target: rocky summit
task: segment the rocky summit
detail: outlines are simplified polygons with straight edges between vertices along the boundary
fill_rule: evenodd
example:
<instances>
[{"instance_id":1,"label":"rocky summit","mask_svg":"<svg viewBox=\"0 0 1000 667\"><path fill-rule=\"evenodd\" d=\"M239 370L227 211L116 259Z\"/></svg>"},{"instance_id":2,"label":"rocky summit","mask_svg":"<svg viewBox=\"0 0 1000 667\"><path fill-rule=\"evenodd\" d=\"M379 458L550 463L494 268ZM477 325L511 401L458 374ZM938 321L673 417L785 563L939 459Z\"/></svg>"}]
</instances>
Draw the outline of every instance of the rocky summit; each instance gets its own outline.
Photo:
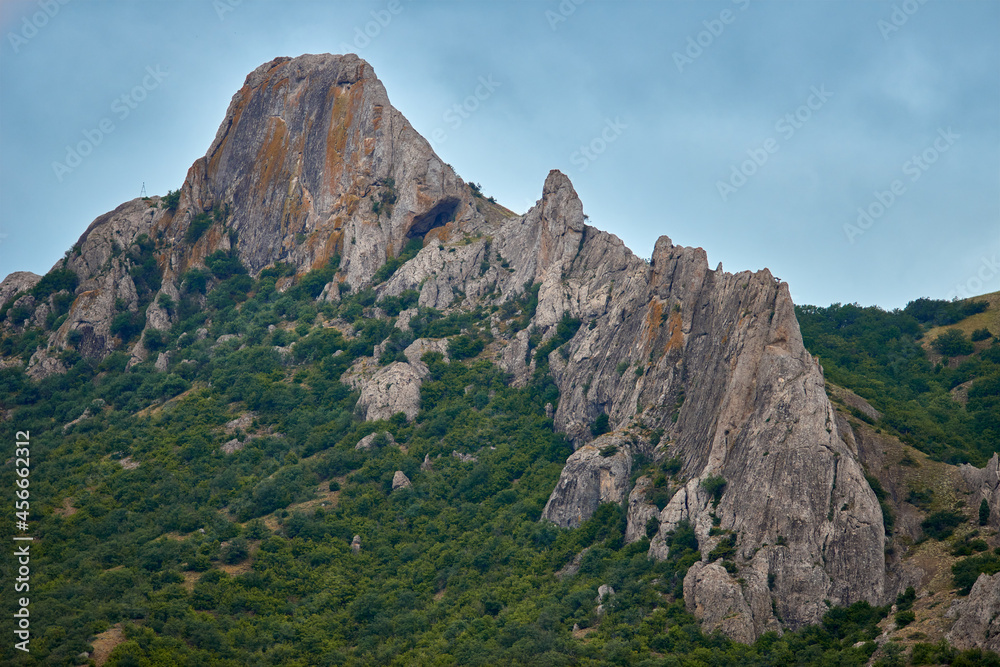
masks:
<instances>
[{"instance_id":1,"label":"rocky summit","mask_svg":"<svg viewBox=\"0 0 1000 667\"><path fill-rule=\"evenodd\" d=\"M698 558L689 564L678 594L705 632L720 631L737 642L752 643L765 632L788 632L819 622L832 607L890 604L915 575L888 556L882 503L865 476L865 437L830 401L821 363L806 350L787 285L766 270L731 273L709 267L704 249L677 246L661 235L648 261L634 254L614 235L591 226L569 177L553 169L545 179L535 206L518 216L462 180L396 110L369 64L355 55L308 55L274 60L254 70L233 98L208 153L193 164L177 193L127 202L95 220L46 277L14 272L0 284L7 336L36 332L32 347L4 352L4 368L20 368L36 383L68 372L79 358L95 363L125 353L128 365L174 376L183 361L169 345L184 315L179 303L208 308L221 285L271 276L277 293L304 289L314 305L337 304L354 294L371 293L361 320L319 315L323 329L349 341L367 319L391 324L369 348L349 360L338 379L355 397L354 418L380 424L347 445L355 457L408 447L399 430L420 422L429 384L446 367L470 358L491 362L516 389L545 378L558 390L545 407L551 425L573 448L547 500L531 519L576 531L610 503L624 510L624 544L642 546L651 563L670 560L680 531L692 531ZM964 608L956 611L955 645L995 647L996 579L982 574ZM393 498L409 498L440 466L476 465L483 453L451 451L455 456L418 452L424 465L387 469ZM226 431L227 455L240 456L252 440L278 437L250 416ZM987 470L966 467L964 478L996 508L996 457ZM453 332L411 334L429 311L465 322ZM272 346L285 365L303 362L306 337ZM239 347L246 332L232 329L212 344ZM351 547L359 558L373 539L354 535ZM204 339L213 323L184 334L190 342ZM603 610L621 595L598 594ZM586 556L565 567L586 568ZM469 334L473 318L484 335ZM80 422L109 408L96 407Z\"/></svg>"}]
</instances>

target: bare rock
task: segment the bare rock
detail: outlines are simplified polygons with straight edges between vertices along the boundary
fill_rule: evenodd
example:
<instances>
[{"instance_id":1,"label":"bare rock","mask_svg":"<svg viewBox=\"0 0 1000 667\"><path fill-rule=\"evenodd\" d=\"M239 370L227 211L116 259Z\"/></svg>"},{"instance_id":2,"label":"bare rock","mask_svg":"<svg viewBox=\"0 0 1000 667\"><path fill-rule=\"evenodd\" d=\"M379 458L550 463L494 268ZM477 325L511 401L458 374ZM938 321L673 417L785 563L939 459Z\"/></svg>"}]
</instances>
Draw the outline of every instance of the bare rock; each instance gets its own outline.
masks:
<instances>
[{"instance_id":1,"label":"bare rock","mask_svg":"<svg viewBox=\"0 0 1000 667\"><path fill-rule=\"evenodd\" d=\"M967 597L955 600L947 613L947 617L957 619L946 637L955 648L962 650L978 648L996 652L1000 651L1000 574L989 575L981 573Z\"/></svg>"},{"instance_id":2,"label":"bare rock","mask_svg":"<svg viewBox=\"0 0 1000 667\"><path fill-rule=\"evenodd\" d=\"M558 482L543 511L542 518L563 527L577 527L590 517L601 503L610 502L619 503L627 496L631 462L631 454L626 440L617 433L605 434L579 449L569 457Z\"/></svg>"},{"instance_id":3,"label":"bare rock","mask_svg":"<svg viewBox=\"0 0 1000 667\"><path fill-rule=\"evenodd\" d=\"M394 474L392 482L392 490L394 491L401 488L407 488L411 487L411 483L408 477L401 471L397 470Z\"/></svg>"},{"instance_id":4,"label":"bare rock","mask_svg":"<svg viewBox=\"0 0 1000 667\"><path fill-rule=\"evenodd\" d=\"M0 284L0 305L6 304L9 300L17 294L28 291L41 280L41 276L28 271L16 271L6 276Z\"/></svg>"},{"instance_id":5,"label":"bare rock","mask_svg":"<svg viewBox=\"0 0 1000 667\"><path fill-rule=\"evenodd\" d=\"M226 442L221 446L221 450L226 454L232 454L243 449L246 443L234 438Z\"/></svg>"},{"instance_id":6,"label":"bare rock","mask_svg":"<svg viewBox=\"0 0 1000 667\"><path fill-rule=\"evenodd\" d=\"M231 434L236 432L238 430L247 431L251 428L253 421L256 416L254 412L245 412L225 424L224 428L226 432Z\"/></svg>"},{"instance_id":7,"label":"bare rock","mask_svg":"<svg viewBox=\"0 0 1000 667\"><path fill-rule=\"evenodd\" d=\"M388 419L398 412L404 412L408 421L416 417L420 404L420 388L422 377L421 371L409 363L397 362L378 368L370 358L357 361L342 377L342 382L361 391L357 407L368 421Z\"/></svg>"},{"instance_id":8,"label":"bare rock","mask_svg":"<svg viewBox=\"0 0 1000 667\"><path fill-rule=\"evenodd\" d=\"M651 480L647 475L639 478L629 495L627 515L627 524L625 542L630 544L646 537L647 524L650 519L659 517L660 512L656 506L646 502L647 489L651 486Z\"/></svg>"},{"instance_id":9,"label":"bare rock","mask_svg":"<svg viewBox=\"0 0 1000 667\"><path fill-rule=\"evenodd\" d=\"M598 594L596 600L597 603L602 603L609 597L615 594L614 588L607 584L602 584L598 589Z\"/></svg>"},{"instance_id":10,"label":"bare rock","mask_svg":"<svg viewBox=\"0 0 1000 667\"><path fill-rule=\"evenodd\" d=\"M421 464L420 469L425 472L433 469L433 465L430 458L429 454L425 452L425 456L423 461Z\"/></svg>"},{"instance_id":11,"label":"bare rock","mask_svg":"<svg viewBox=\"0 0 1000 667\"><path fill-rule=\"evenodd\" d=\"M478 460L476 456L471 454L467 454L458 452L457 450L453 450L451 456L463 462L475 462Z\"/></svg>"},{"instance_id":12,"label":"bare rock","mask_svg":"<svg viewBox=\"0 0 1000 667\"><path fill-rule=\"evenodd\" d=\"M388 446L398 446L391 433L384 431L382 432L369 434L361 439L355 446L355 450L368 450Z\"/></svg>"},{"instance_id":13,"label":"bare rock","mask_svg":"<svg viewBox=\"0 0 1000 667\"><path fill-rule=\"evenodd\" d=\"M164 372L166 371L169 365L169 353L165 352L160 352L158 355L154 366L157 371Z\"/></svg>"},{"instance_id":14,"label":"bare rock","mask_svg":"<svg viewBox=\"0 0 1000 667\"><path fill-rule=\"evenodd\" d=\"M977 468L969 464L963 464L959 466L959 471L973 493L973 501L977 506L985 498L990 509L990 525L996 525L997 518L1000 514L1000 455L995 453L983 468Z\"/></svg>"},{"instance_id":15,"label":"bare rock","mask_svg":"<svg viewBox=\"0 0 1000 667\"><path fill-rule=\"evenodd\" d=\"M445 362L449 362L448 353L448 343L447 339L438 339L434 340L430 339L421 338L413 341L403 352L405 356L411 365L426 372L426 367L421 360L424 355L429 352L437 352L442 354Z\"/></svg>"},{"instance_id":16,"label":"bare rock","mask_svg":"<svg viewBox=\"0 0 1000 667\"><path fill-rule=\"evenodd\" d=\"M395 323L395 327L403 331L409 331L410 329L409 323L413 317L417 315L419 309L411 308L400 312Z\"/></svg>"},{"instance_id":17,"label":"bare rock","mask_svg":"<svg viewBox=\"0 0 1000 667\"><path fill-rule=\"evenodd\" d=\"M351 548L352 552L356 554L360 552L361 548L361 540L360 535L355 535L351 543Z\"/></svg>"},{"instance_id":18,"label":"bare rock","mask_svg":"<svg viewBox=\"0 0 1000 667\"><path fill-rule=\"evenodd\" d=\"M752 643L757 635L753 627L751 610L744 598L739 583L735 581L723 567L715 563L708 564L699 562L691 566L684 580L684 599L687 610L701 620L703 628L718 629L734 640L745 643Z\"/></svg>"}]
</instances>

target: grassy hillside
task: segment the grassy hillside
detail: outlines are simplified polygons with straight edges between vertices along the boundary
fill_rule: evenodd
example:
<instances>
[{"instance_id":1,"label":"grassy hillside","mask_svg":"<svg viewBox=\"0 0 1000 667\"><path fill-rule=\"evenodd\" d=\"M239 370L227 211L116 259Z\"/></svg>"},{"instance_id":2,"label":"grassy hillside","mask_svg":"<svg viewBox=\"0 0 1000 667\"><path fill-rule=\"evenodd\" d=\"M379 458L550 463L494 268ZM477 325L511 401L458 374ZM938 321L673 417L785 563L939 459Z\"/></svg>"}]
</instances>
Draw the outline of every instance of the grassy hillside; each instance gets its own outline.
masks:
<instances>
[{"instance_id":1,"label":"grassy hillside","mask_svg":"<svg viewBox=\"0 0 1000 667\"><path fill-rule=\"evenodd\" d=\"M819 358L828 380L858 393L883 414L878 425L899 435L901 439L938 459L952 463L967 462L982 465L1000 446L1000 311L1000 292L984 297L958 302L934 301L920 298L903 309L888 312L876 307L835 304L829 307L801 306L796 309L806 348Z\"/></svg>"}]
</instances>

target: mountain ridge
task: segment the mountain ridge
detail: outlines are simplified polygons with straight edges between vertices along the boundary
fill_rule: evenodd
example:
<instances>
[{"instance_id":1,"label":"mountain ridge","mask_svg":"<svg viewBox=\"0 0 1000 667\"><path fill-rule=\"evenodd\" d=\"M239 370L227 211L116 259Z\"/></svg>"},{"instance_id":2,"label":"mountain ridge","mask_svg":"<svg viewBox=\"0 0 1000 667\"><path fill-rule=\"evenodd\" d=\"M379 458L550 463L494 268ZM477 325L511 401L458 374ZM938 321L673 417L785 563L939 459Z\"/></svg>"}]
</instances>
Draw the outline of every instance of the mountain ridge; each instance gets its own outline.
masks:
<instances>
[{"instance_id":1,"label":"mountain ridge","mask_svg":"<svg viewBox=\"0 0 1000 667\"><path fill-rule=\"evenodd\" d=\"M207 336L214 322L192 323L200 309L233 318L267 278L274 295L295 294L309 304L295 326L219 332L211 351L256 334L273 341L273 371L333 355L308 351L359 344L335 367L339 383L358 393L353 408L369 422L390 422L400 429L419 424L430 384L450 365L470 359L494 363L517 389L552 382L545 411L574 448L539 517L564 528L579 528L611 502L624 507L624 541L633 546L648 538L647 558L662 563L677 555L676 534L690 529L701 556L683 576L684 603L706 632L718 631L749 644L768 631L795 630L820 621L831 605L890 604L902 586L898 573L887 571L883 506L867 480L855 434L827 397L823 369L805 348L788 287L765 270L732 274L710 269L703 249L679 247L662 235L647 264L612 234L590 226L569 177L551 170L534 207L517 217L466 185L391 105L369 64L353 55L277 58L253 71L235 95L208 153L193 164L178 194L129 201L94 221L47 277L11 273L1 284L5 338L19 336L19 353L4 352L4 367L20 367L37 382L71 372L82 360L98 365L125 353L131 368L153 367L165 378L187 375L185 350ZM453 323L434 331L431 315ZM399 470L417 483L419 469Z\"/></svg>"}]
</instances>

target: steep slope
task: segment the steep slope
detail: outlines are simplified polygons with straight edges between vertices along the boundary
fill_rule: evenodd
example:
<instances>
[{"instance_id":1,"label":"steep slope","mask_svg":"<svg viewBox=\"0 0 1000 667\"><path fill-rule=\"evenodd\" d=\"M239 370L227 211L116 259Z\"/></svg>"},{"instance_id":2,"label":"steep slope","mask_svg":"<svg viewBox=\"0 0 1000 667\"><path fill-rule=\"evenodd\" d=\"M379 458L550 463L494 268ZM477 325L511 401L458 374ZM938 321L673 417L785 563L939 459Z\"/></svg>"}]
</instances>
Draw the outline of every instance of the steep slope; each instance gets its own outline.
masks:
<instances>
[{"instance_id":1,"label":"steep slope","mask_svg":"<svg viewBox=\"0 0 1000 667\"><path fill-rule=\"evenodd\" d=\"M612 235L587 225L582 204L565 174L550 172L535 207L518 217L476 196L392 107L369 65L355 56L323 56L274 60L254 71L234 97L215 141L171 199L134 200L95 220L41 290L24 276L3 281L5 330L20 343L5 354L7 364L19 353L31 377L44 378L126 348L133 367L157 351L156 369L183 376L181 352L202 332L190 317L207 302L232 315L254 287L253 277L271 276L277 293L293 287L321 304L358 294L353 320L324 322L350 340L371 320L372 344L339 378L360 393L355 408L371 419L417 419L435 350L493 359L521 387L551 376L553 423L576 447L541 516L563 527L578 527L607 502L629 502L629 541L650 537L649 556L669 559L668 536L692 524L702 558L684 579L684 601L706 628L748 643L765 631L817 622L830 604L847 605L861 599L879 605L896 592L886 588L881 510L852 449L844 442L825 392L822 371L803 346L788 288L765 271L730 274L708 268L705 252L660 238L647 264ZM442 312L456 321L455 329L418 339L406 333L419 320ZM217 346L237 337L269 334L233 329L218 334ZM318 322L315 305L301 320L306 332ZM281 356L304 351L275 342ZM645 495L658 489L663 508ZM398 320L383 305L394 299Z\"/></svg>"},{"instance_id":2,"label":"steep slope","mask_svg":"<svg viewBox=\"0 0 1000 667\"><path fill-rule=\"evenodd\" d=\"M367 283L387 259L397 254L410 238L422 238L431 230L481 217L472 205L469 190L389 102L384 88L367 63L355 56L308 55L293 59L278 58L252 72L233 99L208 154L194 163L174 200L168 203L156 198L129 202L94 221L54 270L69 270L78 277L77 297L61 326L48 336L49 345L28 363L33 378L66 370L57 358L73 330L83 337L80 352L99 359L129 340L110 328L116 315L129 313L139 320L139 329L167 330L171 317L160 305L161 294L176 302L182 276L188 268L201 266L213 252L233 250L252 275L280 260L301 274L339 256L341 282L359 286ZM148 351L138 342L131 347L134 359L143 360ZM136 257L124 252L142 239ZM340 293L331 288L330 299Z\"/></svg>"}]
</instances>

